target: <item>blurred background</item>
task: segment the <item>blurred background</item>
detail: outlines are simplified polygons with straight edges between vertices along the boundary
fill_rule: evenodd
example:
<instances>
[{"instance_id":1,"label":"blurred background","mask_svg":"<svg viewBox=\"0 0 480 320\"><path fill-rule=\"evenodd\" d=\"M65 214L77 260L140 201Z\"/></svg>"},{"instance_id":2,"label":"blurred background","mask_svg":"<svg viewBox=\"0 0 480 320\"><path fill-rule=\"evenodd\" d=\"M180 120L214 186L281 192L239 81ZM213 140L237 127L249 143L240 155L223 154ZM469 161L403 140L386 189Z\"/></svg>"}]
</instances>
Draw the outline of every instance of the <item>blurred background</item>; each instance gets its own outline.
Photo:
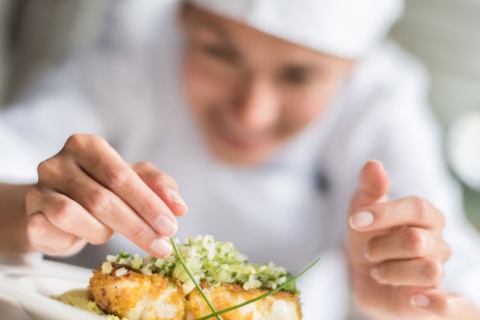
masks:
<instances>
[{"instance_id":1,"label":"blurred background","mask_svg":"<svg viewBox=\"0 0 480 320\"><path fill-rule=\"evenodd\" d=\"M448 134L461 117L469 119L480 118L480 57L480 0L406 0L406 11L403 17L392 30L391 36L420 59L429 69L432 83L431 90L431 104L434 112ZM0 0L0 106L6 106L42 71L60 62L72 52L96 40L105 10L114 0ZM445 139L446 151L450 158L453 172L462 183L465 193L465 206L470 219L480 230L480 185L470 182L467 175L476 176L477 182L480 178L480 161L474 163L476 170L468 172L466 177L459 168L457 158L471 160L471 151L476 148L478 156L480 149L480 134L474 134L462 144L457 142L458 136L448 145L448 135ZM452 145L467 145L458 152Z\"/></svg>"}]
</instances>

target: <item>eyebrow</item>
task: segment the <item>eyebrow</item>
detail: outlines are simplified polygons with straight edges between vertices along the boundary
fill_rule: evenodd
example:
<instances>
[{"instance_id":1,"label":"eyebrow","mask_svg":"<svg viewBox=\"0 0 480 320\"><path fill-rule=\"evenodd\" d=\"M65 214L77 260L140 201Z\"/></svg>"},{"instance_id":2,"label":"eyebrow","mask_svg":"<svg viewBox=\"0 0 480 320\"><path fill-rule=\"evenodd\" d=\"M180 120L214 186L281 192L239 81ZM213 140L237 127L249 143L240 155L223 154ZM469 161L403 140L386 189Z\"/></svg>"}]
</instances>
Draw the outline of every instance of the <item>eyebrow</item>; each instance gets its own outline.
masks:
<instances>
[{"instance_id":1,"label":"eyebrow","mask_svg":"<svg viewBox=\"0 0 480 320\"><path fill-rule=\"evenodd\" d=\"M320 69L317 65L309 63L304 64L300 63L288 63L282 67L283 71L284 72L304 73L309 74L315 73Z\"/></svg>"},{"instance_id":2,"label":"eyebrow","mask_svg":"<svg viewBox=\"0 0 480 320\"><path fill-rule=\"evenodd\" d=\"M227 43L229 46L234 47L234 46L231 42L231 38L227 32L226 32L221 28L214 22L210 21L207 19L200 17L199 18L197 14L192 14L192 21L196 26L205 28L210 30L211 31L219 38L223 41Z\"/></svg>"},{"instance_id":3,"label":"eyebrow","mask_svg":"<svg viewBox=\"0 0 480 320\"><path fill-rule=\"evenodd\" d=\"M231 41L230 35L221 28L214 22L202 18L198 18L198 16L194 16L192 20L195 25L199 27L207 29L216 35L231 55L237 60L241 60L241 53L238 49L236 45Z\"/></svg>"}]
</instances>

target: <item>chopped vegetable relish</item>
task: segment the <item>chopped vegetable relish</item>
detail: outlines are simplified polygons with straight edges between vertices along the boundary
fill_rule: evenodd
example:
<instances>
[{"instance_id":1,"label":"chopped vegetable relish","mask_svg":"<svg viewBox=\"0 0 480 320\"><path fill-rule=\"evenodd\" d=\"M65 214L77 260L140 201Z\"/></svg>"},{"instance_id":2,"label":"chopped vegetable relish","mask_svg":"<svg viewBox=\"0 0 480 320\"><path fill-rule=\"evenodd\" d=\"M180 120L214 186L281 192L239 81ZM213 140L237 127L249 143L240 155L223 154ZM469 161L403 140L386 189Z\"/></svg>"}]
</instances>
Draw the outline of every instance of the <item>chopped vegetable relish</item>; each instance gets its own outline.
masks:
<instances>
[{"instance_id":1,"label":"chopped vegetable relish","mask_svg":"<svg viewBox=\"0 0 480 320\"><path fill-rule=\"evenodd\" d=\"M259 288L274 289L292 277L283 267L277 266L272 262L263 265L249 263L246 256L242 255L231 242L225 242L215 241L211 234L194 238L188 237L184 244L178 245L179 252L193 276L197 282L205 282L208 286L216 287L224 283L234 283L242 285L245 290ZM143 258L138 254L132 255L122 250L117 256L107 255L107 261L103 263L102 268L103 273L110 273L113 267L112 263L124 265L138 272L149 275L156 273L166 276L172 276L183 283L183 290L187 294L194 289L195 285L179 262L175 253L164 259L157 258L147 255ZM299 294L294 282L283 289L283 290Z\"/></svg>"}]
</instances>

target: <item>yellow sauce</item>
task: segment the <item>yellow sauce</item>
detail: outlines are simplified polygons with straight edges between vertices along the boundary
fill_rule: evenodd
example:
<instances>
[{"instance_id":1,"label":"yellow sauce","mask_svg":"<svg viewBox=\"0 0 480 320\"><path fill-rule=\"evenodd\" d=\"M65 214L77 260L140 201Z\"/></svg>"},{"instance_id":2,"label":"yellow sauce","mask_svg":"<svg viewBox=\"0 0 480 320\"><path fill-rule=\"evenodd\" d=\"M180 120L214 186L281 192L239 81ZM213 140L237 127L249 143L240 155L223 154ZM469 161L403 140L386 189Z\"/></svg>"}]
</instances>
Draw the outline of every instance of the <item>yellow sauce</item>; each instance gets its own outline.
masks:
<instances>
[{"instance_id":1,"label":"yellow sauce","mask_svg":"<svg viewBox=\"0 0 480 320\"><path fill-rule=\"evenodd\" d=\"M52 296L52 298L60 301L64 303L80 309L88 311L96 314L101 315L106 319L111 320L130 320L127 318L120 318L114 315L110 315L105 313L94 301L90 299L88 289L74 289L59 295Z\"/></svg>"}]
</instances>

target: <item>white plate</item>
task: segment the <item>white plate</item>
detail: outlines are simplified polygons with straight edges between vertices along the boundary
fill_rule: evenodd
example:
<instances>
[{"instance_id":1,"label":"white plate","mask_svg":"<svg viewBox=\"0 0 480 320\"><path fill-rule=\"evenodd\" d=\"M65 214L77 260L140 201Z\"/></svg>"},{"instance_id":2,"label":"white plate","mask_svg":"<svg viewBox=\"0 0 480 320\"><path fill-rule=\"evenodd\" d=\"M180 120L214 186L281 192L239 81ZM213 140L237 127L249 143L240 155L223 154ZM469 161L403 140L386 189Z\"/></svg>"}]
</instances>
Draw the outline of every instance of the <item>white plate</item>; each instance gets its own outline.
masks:
<instances>
[{"instance_id":1,"label":"white plate","mask_svg":"<svg viewBox=\"0 0 480 320\"><path fill-rule=\"evenodd\" d=\"M104 318L94 314L65 304L50 298L51 294L56 295L72 289L83 288L87 288L89 279L92 273L91 270L54 262L47 261L43 261L37 265L17 266L1 266L0 271L0 293L3 293L18 301L28 314L35 320L64 320L68 319L83 320L100 320Z\"/></svg>"}]
</instances>

